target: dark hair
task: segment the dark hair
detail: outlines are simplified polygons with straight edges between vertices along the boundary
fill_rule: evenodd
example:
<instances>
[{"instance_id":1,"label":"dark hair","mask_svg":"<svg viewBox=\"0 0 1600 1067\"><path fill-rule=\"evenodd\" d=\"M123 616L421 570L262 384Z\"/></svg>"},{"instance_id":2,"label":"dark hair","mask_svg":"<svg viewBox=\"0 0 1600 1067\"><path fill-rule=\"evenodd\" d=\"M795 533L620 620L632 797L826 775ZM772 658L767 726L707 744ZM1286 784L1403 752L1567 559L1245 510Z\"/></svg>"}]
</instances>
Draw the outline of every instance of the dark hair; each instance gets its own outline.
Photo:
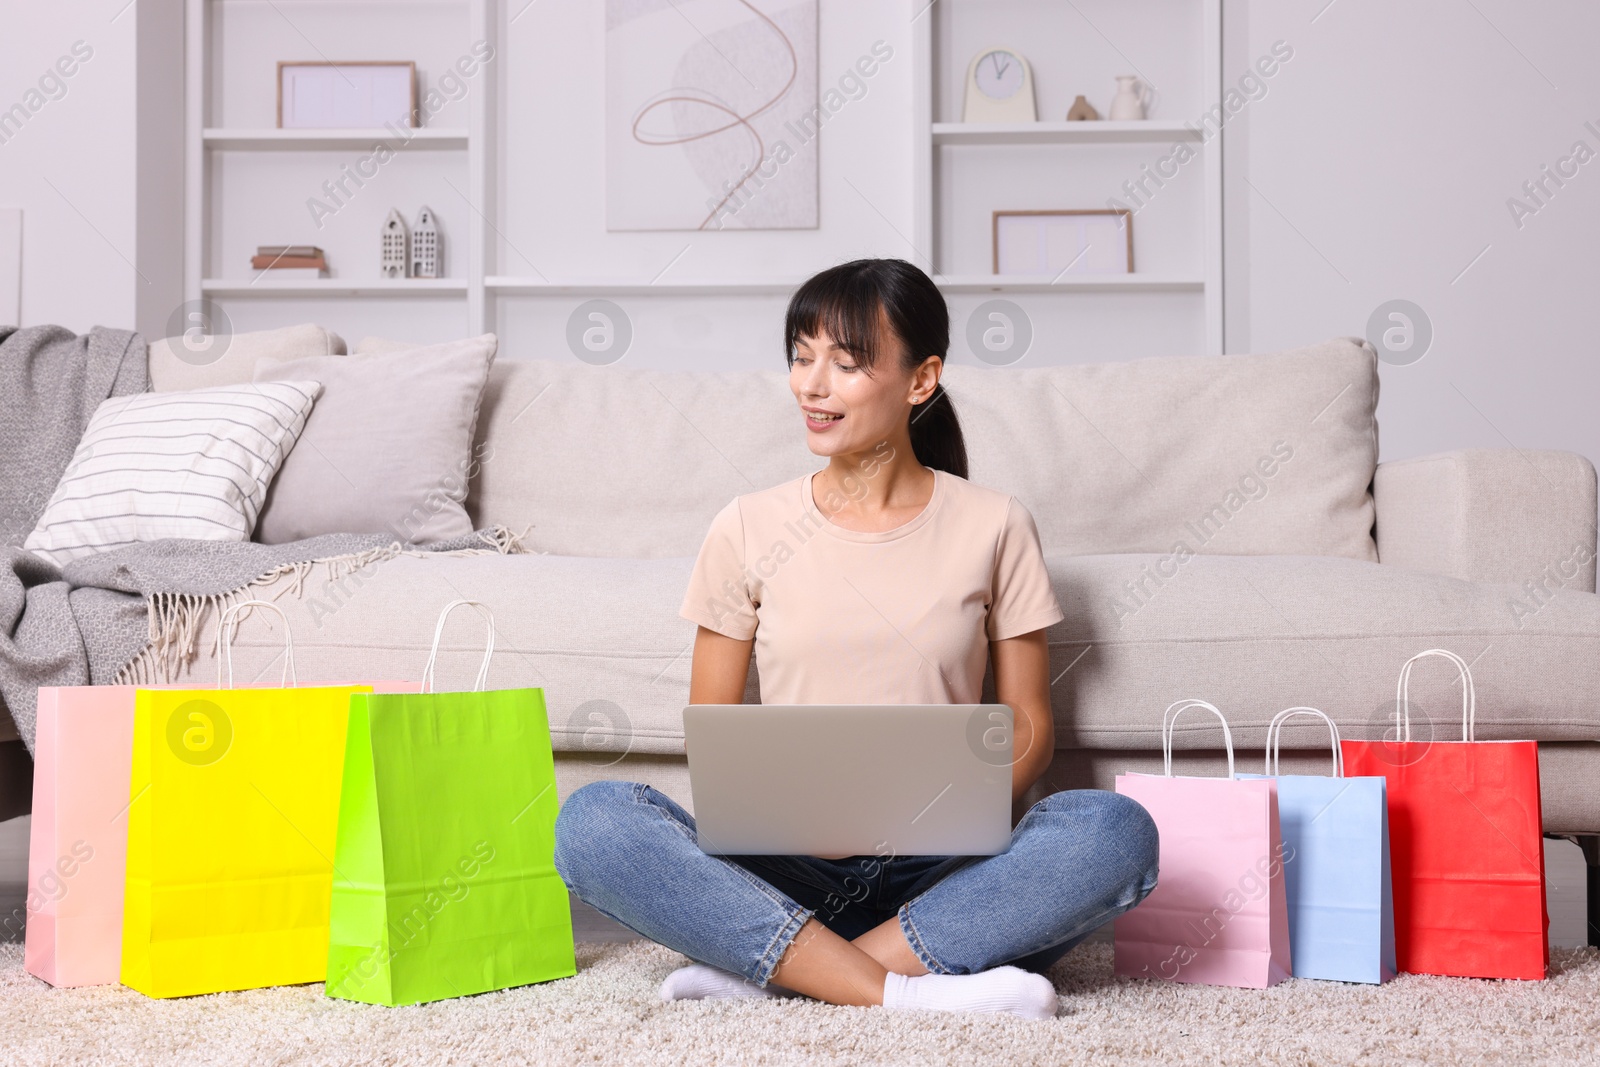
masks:
<instances>
[{"instance_id":1,"label":"dark hair","mask_svg":"<svg viewBox=\"0 0 1600 1067\"><path fill-rule=\"evenodd\" d=\"M864 259L841 264L818 273L801 285L789 302L785 327L786 360L792 365L798 338L826 335L851 354L870 375L884 340L882 326L884 319L903 346L902 366L912 372L931 354L946 359L949 343L949 312L942 294L924 271L899 259ZM908 422L914 457L925 466L968 478L968 459L960 423L950 397L942 383L912 413Z\"/></svg>"}]
</instances>

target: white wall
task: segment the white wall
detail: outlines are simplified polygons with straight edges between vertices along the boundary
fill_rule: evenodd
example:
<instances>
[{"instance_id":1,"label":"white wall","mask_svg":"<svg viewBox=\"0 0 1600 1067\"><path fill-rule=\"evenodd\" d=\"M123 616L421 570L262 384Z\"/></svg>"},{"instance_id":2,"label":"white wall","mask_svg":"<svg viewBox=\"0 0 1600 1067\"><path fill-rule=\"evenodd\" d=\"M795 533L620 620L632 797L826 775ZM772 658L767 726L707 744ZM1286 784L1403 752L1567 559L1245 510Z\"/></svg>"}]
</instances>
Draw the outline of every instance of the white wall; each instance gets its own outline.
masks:
<instances>
[{"instance_id":1,"label":"white wall","mask_svg":"<svg viewBox=\"0 0 1600 1067\"><path fill-rule=\"evenodd\" d=\"M608 233L605 220L604 5L598 1L544 0L519 14L515 3L503 37L500 184L496 273L553 279L651 279L659 274L662 282L801 277L845 259L872 256L918 257L908 240L915 229L912 183L912 38L904 0L820 0L817 92L826 92L881 40L894 52L866 82L866 90L828 119L819 143L819 225L815 230ZM628 354L629 364L672 367L781 366L781 334L785 297L775 296L700 298L629 296L615 298L632 320L637 347ZM581 297L513 296L501 298L499 326L517 354L566 358L565 322Z\"/></svg>"},{"instance_id":2,"label":"white wall","mask_svg":"<svg viewBox=\"0 0 1600 1067\"><path fill-rule=\"evenodd\" d=\"M12 113L0 128L0 206L23 209L21 324L57 323L81 332L97 324L162 332L162 324L181 298L181 230L173 213L181 208L181 140L181 68L172 64L182 9L175 0L130 5L126 0L91 0L69 4L0 0L0 116L19 106L30 114ZM147 120L166 115L176 126L167 130L151 120L141 147L139 115L142 106Z\"/></svg>"},{"instance_id":3,"label":"white wall","mask_svg":"<svg viewBox=\"0 0 1600 1067\"><path fill-rule=\"evenodd\" d=\"M1416 301L1433 322L1433 348L1412 366L1384 366L1380 415L1384 459L1464 446L1565 448L1600 458L1600 423L1590 414L1600 377L1587 310L1600 283L1600 159L1585 166L1518 228L1505 202L1582 140L1600 154L1600 137L1583 125L1600 119L1600 73L1585 49L1600 36L1600 7L1574 0L1529 7L1508 1L1226 0L1224 78L1233 81L1281 39L1296 53L1227 127L1226 153L1228 350L1270 350L1363 331L1371 311L1393 297ZM822 229L749 242L744 234L606 234L602 220L600 74L588 93L574 88L574 65L602 53L600 4L584 0L540 0L506 29L499 122L519 131L507 141L497 226L516 248L501 247L500 271L531 274L524 253L548 276L654 273L690 245L670 273L689 278L804 272L848 254L911 255L910 151L910 39L903 2L822 0L820 80L824 83L881 37L898 55L829 127L822 151ZM154 4L103 0L61 5L0 0L0 110L22 101L52 64L82 39L95 53L0 149L0 205L24 208L22 321L139 326L159 334L160 311L174 303L171 259L181 237L159 202L177 188L152 161L163 157L158 57L139 67L137 51L162 35L135 29ZM776 345L781 298L630 298L630 310L660 342L653 360L735 366ZM503 300L501 323L529 355L559 344L570 300L522 297ZM326 303L251 304L251 325L326 314ZM374 304L371 314L328 324L350 333L381 332L395 310ZM166 144L181 126L181 107L172 106ZM228 5L242 19L258 5ZM957 323L972 302L955 299ZM573 147L539 155L556 141Z\"/></svg>"},{"instance_id":4,"label":"white wall","mask_svg":"<svg viewBox=\"0 0 1600 1067\"><path fill-rule=\"evenodd\" d=\"M1228 131L1228 350L1271 350L1364 330L1370 313L1387 299L1406 298L1423 307L1434 327L1433 347L1414 365L1383 366L1379 413L1383 459L1462 447L1565 448L1600 460L1600 422L1593 414L1600 378L1592 309L1600 286L1600 135L1585 128L1588 119L1600 130L1600 72L1591 55L1600 34L1600 7L1582 0L1560 0L1534 5L1507 0L1335 0L1228 0L1224 76L1236 75L1278 39L1296 50L1263 99L1250 104ZM1598 155L1519 228L1505 202L1582 139Z\"/></svg>"},{"instance_id":5,"label":"white wall","mask_svg":"<svg viewBox=\"0 0 1600 1067\"><path fill-rule=\"evenodd\" d=\"M181 114L184 87L183 38L184 15L180 0L162 0L158 3L141 2L123 18L136 18L135 259L137 270L134 326L150 341L177 331L170 325L183 298L184 153Z\"/></svg>"},{"instance_id":6,"label":"white wall","mask_svg":"<svg viewBox=\"0 0 1600 1067\"><path fill-rule=\"evenodd\" d=\"M80 332L94 325L125 326L134 322L138 277L135 267L135 48L137 19L132 9L117 16L123 0L48 5L22 0L2 0L0 13L0 113L26 101L44 74L80 40L92 53L65 82L65 95L46 102L17 129L8 124L3 132L9 139L0 144L0 205L23 208L22 324L59 323Z\"/></svg>"}]
</instances>

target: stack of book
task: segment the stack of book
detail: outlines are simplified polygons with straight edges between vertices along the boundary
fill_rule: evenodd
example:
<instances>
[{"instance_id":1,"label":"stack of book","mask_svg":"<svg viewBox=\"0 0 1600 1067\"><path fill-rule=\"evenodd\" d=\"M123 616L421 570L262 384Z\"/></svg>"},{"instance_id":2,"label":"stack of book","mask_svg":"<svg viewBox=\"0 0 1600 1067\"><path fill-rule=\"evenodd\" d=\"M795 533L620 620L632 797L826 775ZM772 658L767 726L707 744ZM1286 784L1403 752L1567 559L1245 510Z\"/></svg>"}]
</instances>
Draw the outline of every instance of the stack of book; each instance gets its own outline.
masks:
<instances>
[{"instance_id":1,"label":"stack of book","mask_svg":"<svg viewBox=\"0 0 1600 1067\"><path fill-rule=\"evenodd\" d=\"M273 278L292 279L312 279L329 277L324 251L318 247L307 245L286 246L258 246L257 252L252 259L252 268L259 271L270 271Z\"/></svg>"}]
</instances>

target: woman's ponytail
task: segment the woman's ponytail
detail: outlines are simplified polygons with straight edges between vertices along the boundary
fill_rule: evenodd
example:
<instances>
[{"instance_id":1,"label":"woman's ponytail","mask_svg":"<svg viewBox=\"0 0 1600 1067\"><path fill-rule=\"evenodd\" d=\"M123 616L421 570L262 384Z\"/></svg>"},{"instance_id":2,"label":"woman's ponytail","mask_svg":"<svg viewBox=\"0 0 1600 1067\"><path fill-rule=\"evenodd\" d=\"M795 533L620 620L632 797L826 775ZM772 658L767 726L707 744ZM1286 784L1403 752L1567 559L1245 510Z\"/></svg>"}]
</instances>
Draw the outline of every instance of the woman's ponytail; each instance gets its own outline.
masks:
<instances>
[{"instance_id":1,"label":"woman's ponytail","mask_svg":"<svg viewBox=\"0 0 1600 1067\"><path fill-rule=\"evenodd\" d=\"M941 382L930 396L913 410L910 417L910 434L913 451L918 462L929 468L943 470L964 479L968 479L968 462L963 433L951 399L945 387Z\"/></svg>"}]
</instances>

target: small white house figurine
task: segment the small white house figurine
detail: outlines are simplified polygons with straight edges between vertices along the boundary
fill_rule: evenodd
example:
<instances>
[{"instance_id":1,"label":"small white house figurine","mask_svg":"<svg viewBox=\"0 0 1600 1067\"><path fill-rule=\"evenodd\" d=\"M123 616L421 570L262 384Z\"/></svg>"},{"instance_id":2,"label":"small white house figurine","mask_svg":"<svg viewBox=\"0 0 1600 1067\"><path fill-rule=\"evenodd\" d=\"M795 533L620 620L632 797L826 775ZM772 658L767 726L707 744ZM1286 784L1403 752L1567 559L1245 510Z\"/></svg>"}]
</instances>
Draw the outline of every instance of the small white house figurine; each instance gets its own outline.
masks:
<instances>
[{"instance_id":1,"label":"small white house figurine","mask_svg":"<svg viewBox=\"0 0 1600 1067\"><path fill-rule=\"evenodd\" d=\"M382 236L382 249L381 276L385 278L403 278L408 277L410 243L406 222L397 210L391 209L383 225Z\"/></svg>"},{"instance_id":2,"label":"small white house figurine","mask_svg":"<svg viewBox=\"0 0 1600 1067\"><path fill-rule=\"evenodd\" d=\"M411 233L411 276L418 278L437 278L443 276L442 236L439 232L434 215L430 208L424 206L419 209L417 218Z\"/></svg>"}]
</instances>

